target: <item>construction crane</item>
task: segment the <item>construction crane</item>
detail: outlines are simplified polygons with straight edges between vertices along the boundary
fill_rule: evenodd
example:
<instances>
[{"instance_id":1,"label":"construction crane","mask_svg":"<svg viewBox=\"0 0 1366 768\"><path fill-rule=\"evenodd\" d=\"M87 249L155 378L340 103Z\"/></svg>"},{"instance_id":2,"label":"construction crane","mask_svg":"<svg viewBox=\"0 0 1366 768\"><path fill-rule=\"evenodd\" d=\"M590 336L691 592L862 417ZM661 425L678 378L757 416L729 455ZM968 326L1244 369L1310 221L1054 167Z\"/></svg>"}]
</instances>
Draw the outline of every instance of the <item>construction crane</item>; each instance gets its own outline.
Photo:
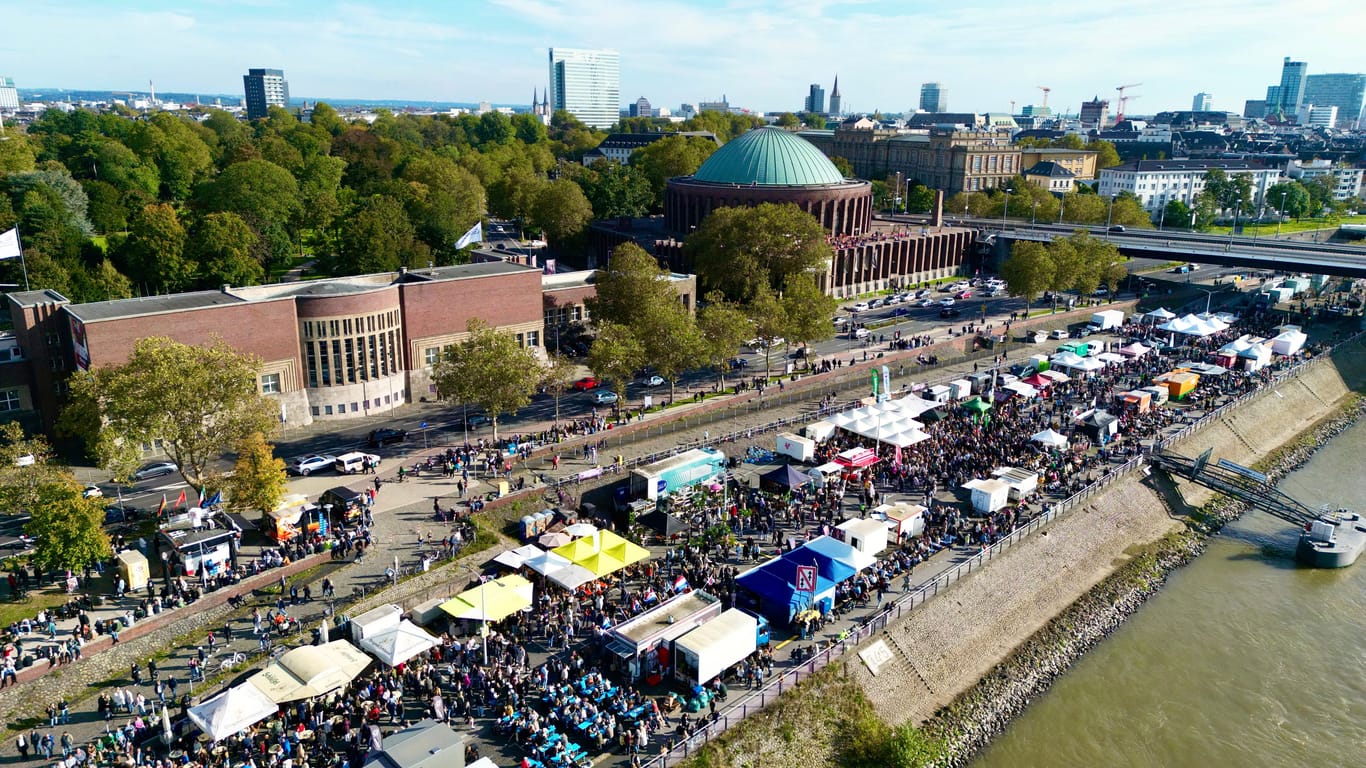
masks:
<instances>
[{"instance_id":1,"label":"construction crane","mask_svg":"<svg viewBox=\"0 0 1366 768\"><path fill-rule=\"evenodd\" d=\"M1045 112L1048 105L1048 100L1051 89L1050 87L1042 86L1035 86L1043 92L1043 103L1042 105L1045 110Z\"/></svg>"},{"instance_id":2,"label":"construction crane","mask_svg":"<svg viewBox=\"0 0 1366 768\"><path fill-rule=\"evenodd\" d=\"M1142 83L1119 85L1116 89L1118 91L1117 108L1117 112L1115 118L1115 123L1121 122L1124 118L1127 102L1129 98L1137 98L1124 95L1126 89L1140 86Z\"/></svg>"}]
</instances>

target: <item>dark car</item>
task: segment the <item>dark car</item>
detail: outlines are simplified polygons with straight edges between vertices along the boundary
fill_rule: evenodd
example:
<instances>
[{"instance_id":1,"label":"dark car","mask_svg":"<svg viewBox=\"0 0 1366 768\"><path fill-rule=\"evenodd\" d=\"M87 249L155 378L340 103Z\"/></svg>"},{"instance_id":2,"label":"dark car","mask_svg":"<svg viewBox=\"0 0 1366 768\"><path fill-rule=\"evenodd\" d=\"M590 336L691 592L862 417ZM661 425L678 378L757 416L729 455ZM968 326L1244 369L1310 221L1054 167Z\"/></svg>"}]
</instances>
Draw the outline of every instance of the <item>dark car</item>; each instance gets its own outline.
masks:
<instances>
[{"instance_id":1,"label":"dark car","mask_svg":"<svg viewBox=\"0 0 1366 768\"><path fill-rule=\"evenodd\" d=\"M961 315L961 310L953 307L946 307L940 310L939 315L942 318L954 318Z\"/></svg>"},{"instance_id":2,"label":"dark car","mask_svg":"<svg viewBox=\"0 0 1366 768\"><path fill-rule=\"evenodd\" d=\"M404 430L393 428L380 428L371 431L368 438L368 442L371 447L379 447L390 444L403 442L407 439L408 433Z\"/></svg>"},{"instance_id":3,"label":"dark car","mask_svg":"<svg viewBox=\"0 0 1366 768\"><path fill-rule=\"evenodd\" d=\"M482 427L491 425L491 421L489 417L483 414L471 414L462 421L462 427L466 429L478 429Z\"/></svg>"}]
</instances>

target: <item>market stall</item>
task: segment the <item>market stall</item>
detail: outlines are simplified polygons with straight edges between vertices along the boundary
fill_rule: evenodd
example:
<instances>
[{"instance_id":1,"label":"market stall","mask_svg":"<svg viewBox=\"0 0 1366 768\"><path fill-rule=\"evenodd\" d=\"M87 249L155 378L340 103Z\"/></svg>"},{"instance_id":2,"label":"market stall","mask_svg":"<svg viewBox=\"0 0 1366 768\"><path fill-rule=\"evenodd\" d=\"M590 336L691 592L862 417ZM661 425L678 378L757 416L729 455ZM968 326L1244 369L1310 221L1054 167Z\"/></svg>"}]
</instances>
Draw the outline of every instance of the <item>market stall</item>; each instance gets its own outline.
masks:
<instances>
[{"instance_id":1,"label":"market stall","mask_svg":"<svg viewBox=\"0 0 1366 768\"><path fill-rule=\"evenodd\" d=\"M370 663L370 658L346 640L338 640L321 645L311 645L294 648L248 679L247 683L256 686L268 699L277 704L320 697L340 688L360 674Z\"/></svg>"},{"instance_id":2,"label":"market stall","mask_svg":"<svg viewBox=\"0 0 1366 768\"><path fill-rule=\"evenodd\" d=\"M971 494L971 503L974 510L981 513L992 513L1004 507L1008 501L1010 489L1009 485L1000 479L984 479L978 478L963 484L963 488L968 489Z\"/></svg>"},{"instance_id":3,"label":"market stall","mask_svg":"<svg viewBox=\"0 0 1366 768\"><path fill-rule=\"evenodd\" d=\"M607 630L603 638L611 668L623 673L632 683L644 677L649 684L656 684L671 665L672 651L671 645L674 640L720 615L724 608L719 598L699 589L677 595L636 616L619 623Z\"/></svg>"},{"instance_id":4,"label":"market stall","mask_svg":"<svg viewBox=\"0 0 1366 768\"><path fill-rule=\"evenodd\" d=\"M218 741L242 732L258 722L276 714L280 707L255 685L243 684L232 687L196 706L187 709L186 714L192 723L213 741Z\"/></svg>"},{"instance_id":5,"label":"market stall","mask_svg":"<svg viewBox=\"0 0 1366 768\"><path fill-rule=\"evenodd\" d=\"M1008 498L1013 501L1020 501L1037 491L1039 476L1037 472L1023 468L1006 466L995 469L992 473L993 477L1005 483L1008 488Z\"/></svg>"},{"instance_id":6,"label":"market stall","mask_svg":"<svg viewBox=\"0 0 1366 768\"><path fill-rule=\"evenodd\" d=\"M891 543L900 545L910 538L918 536L924 532L926 507L920 505L905 503L879 505L870 511L874 518L880 517L884 520Z\"/></svg>"},{"instance_id":7,"label":"market stall","mask_svg":"<svg viewBox=\"0 0 1366 768\"><path fill-rule=\"evenodd\" d=\"M365 639L378 633L398 626L402 619L403 609L398 604L385 604L377 607L352 618L349 623L352 643L362 644Z\"/></svg>"},{"instance_id":8,"label":"market stall","mask_svg":"<svg viewBox=\"0 0 1366 768\"><path fill-rule=\"evenodd\" d=\"M733 608L674 640L675 679L693 686L702 685L720 676L729 668L741 662L757 650L758 622L755 617L743 611Z\"/></svg>"},{"instance_id":9,"label":"market stall","mask_svg":"<svg viewBox=\"0 0 1366 768\"><path fill-rule=\"evenodd\" d=\"M888 529L886 523L882 520L867 518L854 518L843 522L836 526L834 537L847 544L857 551L870 556L876 556L888 546Z\"/></svg>"}]
</instances>

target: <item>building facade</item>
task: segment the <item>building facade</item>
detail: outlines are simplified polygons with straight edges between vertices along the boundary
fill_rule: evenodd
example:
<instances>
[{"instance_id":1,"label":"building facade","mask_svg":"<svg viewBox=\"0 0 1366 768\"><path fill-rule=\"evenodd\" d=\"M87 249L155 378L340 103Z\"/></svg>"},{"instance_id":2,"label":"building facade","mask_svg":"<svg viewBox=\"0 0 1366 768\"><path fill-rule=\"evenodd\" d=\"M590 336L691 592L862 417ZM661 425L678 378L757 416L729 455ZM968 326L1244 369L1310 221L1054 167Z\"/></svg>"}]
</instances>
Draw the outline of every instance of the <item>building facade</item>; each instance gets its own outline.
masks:
<instances>
[{"instance_id":1,"label":"building facade","mask_svg":"<svg viewBox=\"0 0 1366 768\"><path fill-rule=\"evenodd\" d=\"M550 100L552 112L563 109L588 126L598 129L610 128L620 117L619 53L612 50L595 50L552 48L549 52Z\"/></svg>"},{"instance_id":2,"label":"building facade","mask_svg":"<svg viewBox=\"0 0 1366 768\"><path fill-rule=\"evenodd\" d=\"M630 117L638 117L649 118L654 117L654 112L649 101L646 97L642 96L629 106L628 113Z\"/></svg>"},{"instance_id":3,"label":"building facade","mask_svg":"<svg viewBox=\"0 0 1366 768\"><path fill-rule=\"evenodd\" d=\"M917 181L951 195L960 192L983 191L1001 186L1024 169L1022 150L1012 145L1006 132L933 128L927 133L902 133L894 130L878 129L871 130L845 129L841 126L833 131L804 131L799 134L828 157L841 156L851 163L857 176L867 178L900 172L905 179Z\"/></svg>"},{"instance_id":4,"label":"building facade","mask_svg":"<svg viewBox=\"0 0 1366 768\"><path fill-rule=\"evenodd\" d=\"M48 430L55 422L72 371L126 362L139 339L163 335L185 344L206 345L219 341L261 360L258 388L279 403L281 421L286 427L306 425L317 419L342 419L383 413L419 399L435 399L430 371L442 352L467 336L467 323L476 317L496 329L514 335L523 347L545 348L542 270L501 262L457 266L310 281L81 304L75 304L51 290L9 293L13 346L22 351L11 366L0 365L0 411L12 400L18 416Z\"/></svg>"},{"instance_id":5,"label":"building facade","mask_svg":"<svg viewBox=\"0 0 1366 768\"><path fill-rule=\"evenodd\" d=\"M1194 112L1200 112L1211 111L1212 107L1212 95L1205 92L1199 92L1193 98L1191 110Z\"/></svg>"},{"instance_id":6,"label":"building facade","mask_svg":"<svg viewBox=\"0 0 1366 768\"><path fill-rule=\"evenodd\" d=\"M1282 112L1287 115L1293 115L1297 113L1304 101L1308 64L1302 61L1292 61L1288 56L1284 58L1280 82L1277 93L1278 104Z\"/></svg>"},{"instance_id":7,"label":"building facade","mask_svg":"<svg viewBox=\"0 0 1366 768\"><path fill-rule=\"evenodd\" d=\"M816 83L809 84L809 91L807 96L804 101L804 111L813 114L825 114L825 91L820 85Z\"/></svg>"},{"instance_id":8,"label":"building facade","mask_svg":"<svg viewBox=\"0 0 1366 768\"><path fill-rule=\"evenodd\" d=\"M1057 195L1061 195L1074 190L1076 178L1069 170L1056 162L1044 161L1025 169L1023 176L1025 180Z\"/></svg>"},{"instance_id":9,"label":"building facade","mask_svg":"<svg viewBox=\"0 0 1366 768\"><path fill-rule=\"evenodd\" d=\"M1205 185L1205 174L1214 167L1222 170L1230 177L1244 174L1251 177L1254 208L1265 204L1265 191L1282 177L1280 168L1270 168L1239 160L1144 160L1100 170L1098 194L1103 197L1111 197L1125 191L1135 195L1149 212L1156 213L1173 199L1192 206Z\"/></svg>"},{"instance_id":10,"label":"building facade","mask_svg":"<svg viewBox=\"0 0 1366 768\"><path fill-rule=\"evenodd\" d=\"M248 120L261 119L267 117L269 107L273 106L287 108L289 103L289 89L282 70L278 69L252 68L243 77Z\"/></svg>"},{"instance_id":11,"label":"building facade","mask_svg":"<svg viewBox=\"0 0 1366 768\"><path fill-rule=\"evenodd\" d=\"M1366 100L1366 74L1333 73L1306 76L1305 102L1320 107L1333 106L1338 107L1334 127L1342 129L1354 129L1360 126L1364 100Z\"/></svg>"},{"instance_id":12,"label":"building facade","mask_svg":"<svg viewBox=\"0 0 1366 768\"><path fill-rule=\"evenodd\" d=\"M1293 160L1288 163L1286 170L1286 176L1303 182L1322 177L1330 177L1333 199L1340 201L1361 196L1363 184L1363 169L1323 159L1306 161Z\"/></svg>"},{"instance_id":13,"label":"building facade","mask_svg":"<svg viewBox=\"0 0 1366 768\"><path fill-rule=\"evenodd\" d=\"M18 91L14 84L13 79L5 76L0 76L0 109L15 111L19 110L20 104Z\"/></svg>"},{"instance_id":14,"label":"building facade","mask_svg":"<svg viewBox=\"0 0 1366 768\"><path fill-rule=\"evenodd\" d=\"M691 132L653 133L611 133L595 148L585 153L582 159L583 165L588 166L600 159L612 160L624 164L629 164L631 154L643 147L670 136L697 137L719 144L716 135L709 131L689 131Z\"/></svg>"},{"instance_id":15,"label":"building facade","mask_svg":"<svg viewBox=\"0 0 1366 768\"><path fill-rule=\"evenodd\" d=\"M929 82L921 85L919 108L925 112L934 113L948 112L947 93L947 87L938 82Z\"/></svg>"},{"instance_id":16,"label":"building facade","mask_svg":"<svg viewBox=\"0 0 1366 768\"><path fill-rule=\"evenodd\" d=\"M1093 99L1082 104L1079 117L1080 122L1084 128L1098 130L1104 127L1108 120L1108 101L1093 97Z\"/></svg>"}]
</instances>

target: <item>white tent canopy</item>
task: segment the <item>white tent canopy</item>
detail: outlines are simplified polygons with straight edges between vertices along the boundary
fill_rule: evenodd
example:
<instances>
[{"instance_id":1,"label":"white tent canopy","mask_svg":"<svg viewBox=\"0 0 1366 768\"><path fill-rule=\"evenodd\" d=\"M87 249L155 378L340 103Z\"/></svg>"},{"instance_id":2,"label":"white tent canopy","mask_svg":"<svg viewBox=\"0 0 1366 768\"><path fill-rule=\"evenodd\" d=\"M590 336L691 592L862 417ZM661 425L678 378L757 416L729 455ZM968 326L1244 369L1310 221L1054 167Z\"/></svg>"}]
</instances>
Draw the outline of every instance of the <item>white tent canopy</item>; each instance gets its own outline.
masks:
<instances>
[{"instance_id":1,"label":"white tent canopy","mask_svg":"<svg viewBox=\"0 0 1366 768\"><path fill-rule=\"evenodd\" d=\"M405 619L398 625L361 640L361 647L387 666L396 666L437 645L438 640L416 625Z\"/></svg>"},{"instance_id":2,"label":"white tent canopy","mask_svg":"<svg viewBox=\"0 0 1366 768\"><path fill-rule=\"evenodd\" d=\"M1030 436L1030 440L1047 447L1062 448L1066 447L1069 443L1068 439L1063 435L1050 428Z\"/></svg>"},{"instance_id":3,"label":"white tent canopy","mask_svg":"<svg viewBox=\"0 0 1366 768\"><path fill-rule=\"evenodd\" d=\"M1191 336L1202 337L1211 335L1225 330L1229 327L1227 323L1215 317L1204 317L1188 314L1169 321L1158 327L1159 330Z\"/></svg>"},{"instance_id":4,"label":"white tent canopy","mask_svg":"<svg viewBox=\"0 0 1366 768\"><path fill-rule=\"evenodd\" d=\"M594 581L597 577L586 567L572 563L568 563L560 568L549 572L545 574L547 579L567 590L573 590L584 584Z\"/></svg>"},{"instance_id":5,"label":"white tent canopy","mask_svg":"<svg viewBox=\"0 0 1366 768\"><path fill-rule=\"evenodd\" d=\"M930 438L922 430L924 424L915 420L916 416L940 404L912 396L904 398L876 403L830 416L827 421L835 426L868 439L901 447L909 446Z\"/></svg>"},{"instance_id":6,"label":"white tent canopy","mask_svg":"<svg viewBox=\"0 0 1366 768\"><path fill-rule=\"evenodd\" d=\"M522 565L542 575L555 571L570 565L570 561L563 556L553 552L544 551L539 554L524 560Z\"/></svg>"},{"instance_id":7,"label":"white tent canopy","mask_svg":"<svg viewBox=\"0 0 1366 768\"><path fill-rule=\"evenodd\" d=\"M337 640L321 646L301 646L288 652L260 672L248 679L248 683L257 687L264 695L277 704L321 696L341 687L361 673L370 662L370 658L346 640Z\"/></svg>"},{"instance_id":8,"label":"white tent canopy","mask_svg":"<svg viewBox=\"0 0 1366 768\"><path fill-rule=\"evenodd\" d=\"M243 684L228 689L214 698L187 710L188 717L199 729L213 740L218 741L241 732L256 723L277 713L278 705L254 685Z\"/></svg>"},{"instance_id":9,"label":"white tent canopy","mask_svg":"<svg viewBox=\"0 0 1366 768\"><path fill-rule=\"evenodd\" d=\"M1172 312L1163 307L1160 307L1145 314L1145 317L1157 320L1169 320L1177 316Z\"/></svg>"},{"instance_id":10,"label":"white tent canopy","mask_svg":"<svg viewBox=\"0 0 1366 768\"><path fill-rule=\"evenodd\" d=\"M517 548L504 551L494 558L495 562L516 570L525 565L527 560L546 554L544 550L534 544L528 544Z\"/></svg>"}]
</instances>

